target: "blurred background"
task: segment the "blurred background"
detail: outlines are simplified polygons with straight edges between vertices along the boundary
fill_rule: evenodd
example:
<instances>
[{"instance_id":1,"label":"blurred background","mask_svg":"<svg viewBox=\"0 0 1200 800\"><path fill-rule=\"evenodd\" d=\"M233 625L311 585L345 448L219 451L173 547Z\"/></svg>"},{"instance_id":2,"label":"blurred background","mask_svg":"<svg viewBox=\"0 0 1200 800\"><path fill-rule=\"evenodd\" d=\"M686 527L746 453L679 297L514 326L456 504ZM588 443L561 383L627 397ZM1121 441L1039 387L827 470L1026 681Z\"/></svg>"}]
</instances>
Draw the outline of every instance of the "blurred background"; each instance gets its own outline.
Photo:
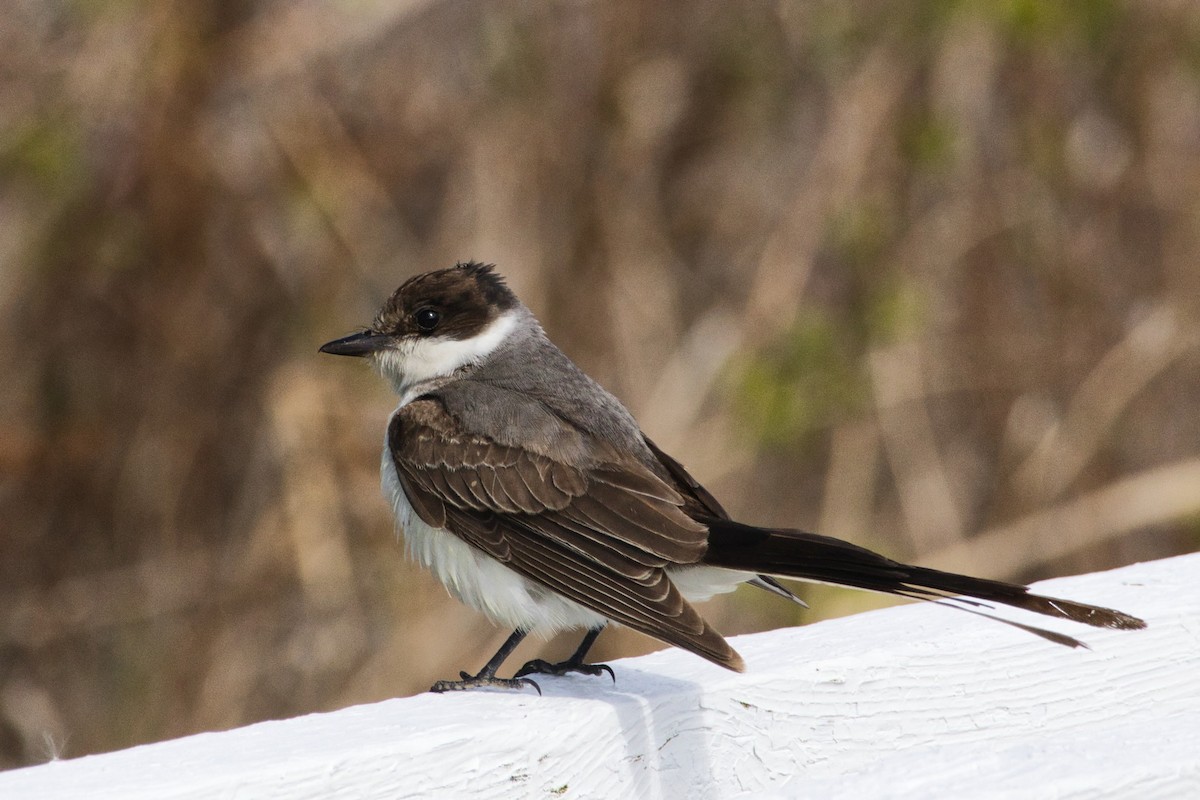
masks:
<instances>
[{"instance_id":1,"label":"blurred background","mask_svg":"<svg viewBox=\"0 0 1200 800\"><path fill-rule=\"evenodd\" d=\"M1192 551L1200 540L1200 8L1187 0L696 2L681 11L653 0L520 2L342 0L0 0L0 690L0 766L9 767L413 693L483 662L505 636L406 561L378 486L379 446L394 398L362 364L316 355L320 343L355 330L405 277L472 258L496 263L562 348L629 405L648 432L745 520L819 530L933 566L1025 582ZM726 634L804 623L879 605L873 596L804 587L809 613L753 591L713 601L705 610ZM606 660L660 647L637 633L607 631L593 653ZM528 643L511 659L566 656L578 636Z\"/></svg>"}]
</instances>

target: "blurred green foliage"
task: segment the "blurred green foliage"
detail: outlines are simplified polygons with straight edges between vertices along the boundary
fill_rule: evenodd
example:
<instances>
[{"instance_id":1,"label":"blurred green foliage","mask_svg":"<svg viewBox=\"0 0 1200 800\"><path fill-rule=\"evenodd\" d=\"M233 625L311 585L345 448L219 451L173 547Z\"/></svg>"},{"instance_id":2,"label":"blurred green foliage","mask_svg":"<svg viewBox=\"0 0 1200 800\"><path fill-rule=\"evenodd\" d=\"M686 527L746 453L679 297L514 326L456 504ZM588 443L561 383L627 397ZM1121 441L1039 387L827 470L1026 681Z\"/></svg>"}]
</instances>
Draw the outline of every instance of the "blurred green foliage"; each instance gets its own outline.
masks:
<instances>
[{"instance_id":1,"label":"blurred green foliage","mask_svg":"<svg viewBox=\"0 0 1200 800\"><path fill-rule=\"evenodd\" d=\"M859 412L868 400L865 381L857 367L858 362L851 347L833 321L815 312L808 312L781 337L751 359L742 369L739 382L739 399L742 412L756 437L761 441L775 447L792 447L808 436Z\"/></svg>"}]
</instances>

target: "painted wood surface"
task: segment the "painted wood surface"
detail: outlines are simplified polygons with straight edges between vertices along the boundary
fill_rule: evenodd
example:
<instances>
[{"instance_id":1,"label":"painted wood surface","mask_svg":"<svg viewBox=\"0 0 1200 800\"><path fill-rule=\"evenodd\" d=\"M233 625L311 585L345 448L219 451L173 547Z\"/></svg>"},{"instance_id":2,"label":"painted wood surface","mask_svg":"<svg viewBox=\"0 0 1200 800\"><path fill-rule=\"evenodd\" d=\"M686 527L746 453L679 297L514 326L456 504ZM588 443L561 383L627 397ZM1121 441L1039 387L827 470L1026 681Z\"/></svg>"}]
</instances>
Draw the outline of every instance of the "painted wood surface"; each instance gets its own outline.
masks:
<instances>
[{"instance_id":1,"label":"painted wood surface","mask_svg":"<svg viewBox=\"0 0 1200 800\"><path fill-rule=\"evenodd\" d=\"M417 696L0 773L0 798L12 800L80 797L89 800L154 798L486 798L965 797L1200 797L1200 558L1197 554L1039 584L1042 592L1114 607L1144 617L1151 627L1141 632L1102 631L1013 611L996 612L1010 619L1041 624L1085 640L1091 650L1071 650L976 616L930 605L913 605L735 639L749 671L737 676L675 649L613 663L618 682L578 676L540 679L545 694L488 692Z\"/></svg>"}]
</instances>

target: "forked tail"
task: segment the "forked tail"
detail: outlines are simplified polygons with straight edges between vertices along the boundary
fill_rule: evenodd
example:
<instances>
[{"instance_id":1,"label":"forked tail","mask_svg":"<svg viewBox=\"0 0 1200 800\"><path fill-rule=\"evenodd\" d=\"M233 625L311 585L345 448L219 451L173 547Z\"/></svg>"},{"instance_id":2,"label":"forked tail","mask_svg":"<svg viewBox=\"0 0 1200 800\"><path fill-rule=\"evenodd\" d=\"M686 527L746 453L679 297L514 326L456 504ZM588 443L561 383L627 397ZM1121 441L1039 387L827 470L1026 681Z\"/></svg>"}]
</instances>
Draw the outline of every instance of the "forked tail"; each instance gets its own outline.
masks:
<instances>
[{"instance_id":1,"label":"forked tail","mask_svg":"<svg viewBox=\"0 0 1200 800\"><path fill-rule=\"evenodd\" d=\"M932 600L962 596L1003 604L1098 627L1118 629L1140 629L1147 626L1143 620L1115 610L1031 593L1026 586L903 564L856 545L829 537L795 530L760 528L728 520L706 519L710 529L709 548L703 563L739 570L863 589L917 599Z\"/></svg>"}]
</instances>

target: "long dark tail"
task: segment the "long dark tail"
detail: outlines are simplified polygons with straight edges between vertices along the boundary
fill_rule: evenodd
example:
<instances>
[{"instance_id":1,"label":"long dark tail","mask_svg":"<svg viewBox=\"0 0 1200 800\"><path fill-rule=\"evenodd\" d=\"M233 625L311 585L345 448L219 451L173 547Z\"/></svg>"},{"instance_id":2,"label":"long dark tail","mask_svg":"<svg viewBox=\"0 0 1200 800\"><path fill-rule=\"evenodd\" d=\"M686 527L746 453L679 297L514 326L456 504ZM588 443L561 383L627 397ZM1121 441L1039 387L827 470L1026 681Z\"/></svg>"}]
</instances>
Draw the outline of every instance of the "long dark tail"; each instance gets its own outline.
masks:
<instances>
[{"instance_id":1,"label":"long dark tail","mask_svg":"<svg viewBox=\"0 0 1200 800\"><path fill-rule=\"evenodd\" d=\"M1120 629L1140 629L1147 626L1143 620L1115 610L1030 593L1025 586L902 564L866 549L834 538L794 530L758 528L728 520L705 520L710 529L709 548L703 563L727 568L782 577L814 581L926 600L964 596L1008 605L1051 616L1068 619L1097 627Z\"/></svg>"}]
</instances>

